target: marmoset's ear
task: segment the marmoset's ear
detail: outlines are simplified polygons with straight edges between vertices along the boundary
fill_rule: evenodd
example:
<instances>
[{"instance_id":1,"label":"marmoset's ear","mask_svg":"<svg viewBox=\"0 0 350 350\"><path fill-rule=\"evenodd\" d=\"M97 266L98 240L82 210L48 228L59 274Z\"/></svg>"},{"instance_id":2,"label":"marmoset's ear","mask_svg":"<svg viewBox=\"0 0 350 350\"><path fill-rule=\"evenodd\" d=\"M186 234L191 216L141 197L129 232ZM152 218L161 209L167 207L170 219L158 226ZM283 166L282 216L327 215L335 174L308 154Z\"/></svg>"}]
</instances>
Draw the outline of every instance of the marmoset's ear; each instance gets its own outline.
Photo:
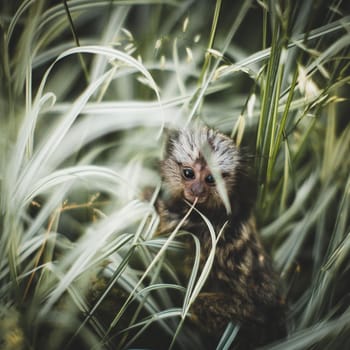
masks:
<instances>
[{"instance_id":1,"label":"marmoset's ear","mask_svg":"<svg viewBox=\"0 0 350 350\"><path fill-rule=\"evenodd\" d=\"M178 129L174 129L166 128L164 130L163 136L164 134L164 141L165 145L164 150L164 157L165 157L171 154L172 152L174 141L178 140L180 132Z\"/></svg>"}]
</instances>

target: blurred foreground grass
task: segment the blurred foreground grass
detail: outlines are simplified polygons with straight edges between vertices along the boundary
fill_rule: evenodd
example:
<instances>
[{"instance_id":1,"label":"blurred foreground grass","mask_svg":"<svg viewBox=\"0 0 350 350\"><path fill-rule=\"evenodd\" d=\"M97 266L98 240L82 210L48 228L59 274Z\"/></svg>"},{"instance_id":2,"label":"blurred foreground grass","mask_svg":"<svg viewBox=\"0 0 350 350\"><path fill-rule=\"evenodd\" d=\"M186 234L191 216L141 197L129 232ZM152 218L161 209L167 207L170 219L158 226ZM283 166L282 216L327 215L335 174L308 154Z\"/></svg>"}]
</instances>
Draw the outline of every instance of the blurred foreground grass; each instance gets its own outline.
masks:
<instances>
[{"instance_id":1,"label":"blurred foreground grass","mask_svg":"<svg viewBox=\"0 0 350 350\"><path fill-rule=\"evenodd\" d=\"M160 181L156 162L161 156L164 127L184 126L191 122L206 123L231 135L255 156L259 195L256 211L262 236L286 285L290 307L288 318L289 337L268 349L344 349L350 347L349 271L350 241L350 158L349 87L350 9L346 1L241 1L102 1L80 0L61 1L28 0L2 3L0 17L1 42L0 135L1 203L0 230L0 348L7 349L127 348L133 346L167 348L204 348L203 340L178 327L185 318L196 289L184 286L174 267L164 256L181 254L182 245L174 239L152 238L158 219L151 201L141 200L144 186L158 188ZM226 349L234 337L234 330L228 330L218 348Z\"/></svg>"}]
</instances>

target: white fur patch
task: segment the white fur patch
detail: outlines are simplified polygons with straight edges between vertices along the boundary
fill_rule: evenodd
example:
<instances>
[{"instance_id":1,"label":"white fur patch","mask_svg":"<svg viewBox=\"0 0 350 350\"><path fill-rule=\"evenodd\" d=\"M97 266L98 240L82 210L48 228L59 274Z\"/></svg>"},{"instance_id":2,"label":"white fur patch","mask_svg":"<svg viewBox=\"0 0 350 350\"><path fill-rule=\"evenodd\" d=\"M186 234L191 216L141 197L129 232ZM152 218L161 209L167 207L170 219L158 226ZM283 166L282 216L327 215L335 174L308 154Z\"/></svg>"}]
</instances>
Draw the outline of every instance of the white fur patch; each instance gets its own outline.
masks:
<instances>
[{"instance_id":1,"label":"white fur patch","mask_svg":"<svg viewBox=\"0 0 350 350\"><path fill-rule=\"evenodd\" d=\"M171 155L177 163L191 164L203 157L203 149L210 149L212 153L213 161L219 168L222 173L227 173L232 174L240 160L239 151L230 138L211 129L205 128L197 129L181 130L179 134L178 138L171 140L171 146L172 150Z\"/></svg>"}]
</instances>

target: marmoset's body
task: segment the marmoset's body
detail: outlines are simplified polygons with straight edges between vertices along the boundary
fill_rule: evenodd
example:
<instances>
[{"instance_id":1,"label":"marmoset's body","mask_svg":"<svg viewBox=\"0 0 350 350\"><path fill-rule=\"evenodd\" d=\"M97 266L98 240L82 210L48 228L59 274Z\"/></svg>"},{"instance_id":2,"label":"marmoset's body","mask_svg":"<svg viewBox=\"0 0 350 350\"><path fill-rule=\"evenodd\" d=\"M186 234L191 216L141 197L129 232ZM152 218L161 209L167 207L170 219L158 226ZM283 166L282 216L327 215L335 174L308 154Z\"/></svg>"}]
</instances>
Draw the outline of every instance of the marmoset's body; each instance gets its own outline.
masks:
<instances>
[{"instance_id":1,"label":"marmoset's body","mask_svg":"<svg viewBox=\"0 0 350 350\"><path fill-rule=\"evenodd\" d=\"M279 279L272 269L270 258L265 252L257 234L252 213L255 197L254 183L248 175L248 166L246 160L230 138L211 129L203 128L195 130L180 130L168 140L166 155L161 167L165 194L157 204L160 216L159 235L171 232L188 211L192 203L196 203L195 208L208 218L217 234L225 227L216 247L214 262L209 276L201 292L191 308L192 318L204 332L219 338L230 321L239 326L238 341L242 348L248 348L267 343L284 336L285 332L284 311L284 303L281 295ZM193 210L181 229L191 232L199 239L201 246L201 266L203 266L212 247L209 228L197 211ZM229 199L229 207L224 205L218 190L217 181L212 174L220 175Z\"/></svg>"}]
</instances>

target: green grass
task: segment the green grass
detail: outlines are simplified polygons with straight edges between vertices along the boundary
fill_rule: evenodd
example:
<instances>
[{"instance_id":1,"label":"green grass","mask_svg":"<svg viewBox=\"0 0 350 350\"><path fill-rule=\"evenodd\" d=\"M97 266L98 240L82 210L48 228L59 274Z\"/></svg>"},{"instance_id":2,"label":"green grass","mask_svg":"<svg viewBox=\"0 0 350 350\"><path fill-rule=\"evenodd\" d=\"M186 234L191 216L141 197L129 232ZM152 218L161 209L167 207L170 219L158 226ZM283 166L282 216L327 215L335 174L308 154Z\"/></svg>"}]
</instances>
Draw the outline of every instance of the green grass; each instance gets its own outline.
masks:
<instances>
[{"instance_id":1,"label":"green grass","mask_svg":"<svg viewBox=\"0 0 350 350\"><path fill-rule=\"evenodd\" d=\"M205 123L230 135L254 155L259 189L256 211L262 237L286 286L289 304L288 319L289 337L266 349L344 349L349 347L350 310L348 305L350 241L350 148L349 97L350 10L345 1L293 2L258 1L231 2L159 1L105 1L75 0L55 2L40 1L16 1L0 5L1 56L0 77L0 168L1 204L0 226L0 348L7 349L129 348L134 344L146 347L150 340L159 339L163 348L201 348L202 340L182 329L192 303L204 282L212 262L209 258L205 270L198 276L199 242L193 235L197 253L190 280L184 284L176 266L182 258L183 247L178 238L182 234L180 226L167 237L153 237L159 219L153 205L160 185L157 163L162 155L164 128ZM230 324L217 349L227 349L239 328ZM144 200L144 188L154 188L151 198ZM217 235L209 222L214 250Z\"/></svg>"}]
</instances>

